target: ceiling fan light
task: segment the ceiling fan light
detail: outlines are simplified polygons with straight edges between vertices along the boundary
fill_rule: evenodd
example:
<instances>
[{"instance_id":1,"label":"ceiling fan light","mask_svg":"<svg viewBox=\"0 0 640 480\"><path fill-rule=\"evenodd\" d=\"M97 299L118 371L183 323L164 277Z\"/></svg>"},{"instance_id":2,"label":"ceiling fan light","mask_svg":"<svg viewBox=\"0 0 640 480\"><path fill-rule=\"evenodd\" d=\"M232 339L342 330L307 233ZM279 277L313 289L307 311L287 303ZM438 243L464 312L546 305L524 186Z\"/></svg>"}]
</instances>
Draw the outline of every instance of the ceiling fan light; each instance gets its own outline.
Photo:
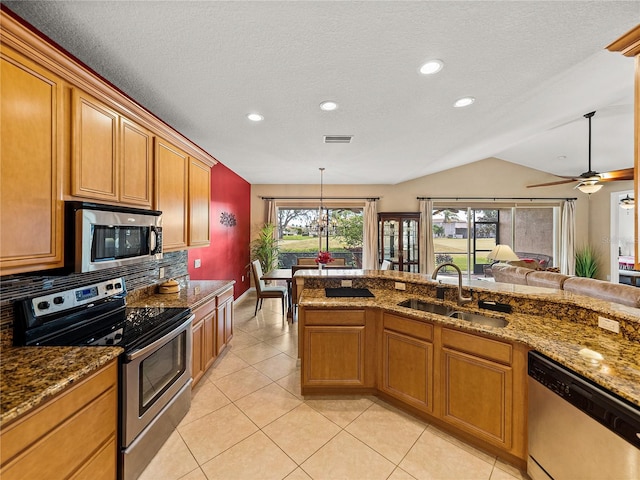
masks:
<instances>
[{"instance_id":1,"label":"ceiling fan light","mask_svg":"<svg viewBox=\"0 0 640 480\"><path fill-rule=\"evenodd\" d=\"M579 189L582 193L590 194L598 192L602 187L603 185L596 180L588 180L579 183L575 188Z\"/></svg>"}]
</instances>

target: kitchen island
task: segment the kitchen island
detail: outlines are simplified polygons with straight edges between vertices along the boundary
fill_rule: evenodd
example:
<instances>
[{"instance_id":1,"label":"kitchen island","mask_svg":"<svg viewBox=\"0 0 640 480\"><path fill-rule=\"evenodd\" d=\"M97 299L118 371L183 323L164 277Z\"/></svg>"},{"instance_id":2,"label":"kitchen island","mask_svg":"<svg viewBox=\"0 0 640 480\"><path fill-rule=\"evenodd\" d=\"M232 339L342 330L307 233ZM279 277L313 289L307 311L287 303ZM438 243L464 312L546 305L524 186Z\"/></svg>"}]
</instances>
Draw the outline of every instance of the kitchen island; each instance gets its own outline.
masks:
<instances>
[{"instance_id":1,"label":"kitchen island","mask_svg":"<svg viewBox=\"0 0 640 480\"><path fill-rule=\"evenodd\" d=\"M444 278L442 285L423 275L389 271L335 270L330 272L309 270L297 273L295 279L299 296L299 349L303 394L373 393L464 438L522 467L526 456L527 350L534 349L566 366L635 405L640 405L640 323L640 310L599 300L549 289L478 281L464 284L464 296L473 296L473 302L460 306L456 304L458 293L457 283ZM504 327L490 326L397 305L407 299L421 299L448 309L503 318L509 323ZM325 288L340 288L350 283L353 288L365 288L374 294L373 298L351 297L327 298ZM597 327L600 316L619 322L620 333L610 332ZM593 364L578 353L585 348L599 352L605 359ZM479 302L511 309L511 314L479 308ZM438 285L444 295L443 299L436 298Z\"/></svg>"}]
</instances>

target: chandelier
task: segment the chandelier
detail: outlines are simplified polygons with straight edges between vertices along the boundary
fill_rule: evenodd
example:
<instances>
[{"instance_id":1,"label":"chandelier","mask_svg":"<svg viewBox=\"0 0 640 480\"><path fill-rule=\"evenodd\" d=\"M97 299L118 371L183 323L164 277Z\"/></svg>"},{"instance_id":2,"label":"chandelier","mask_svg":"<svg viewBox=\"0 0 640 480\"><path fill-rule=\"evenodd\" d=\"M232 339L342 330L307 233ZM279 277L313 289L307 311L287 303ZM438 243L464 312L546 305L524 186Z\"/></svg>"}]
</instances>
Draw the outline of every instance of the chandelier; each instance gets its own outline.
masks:
<instances>
[{"instance_id":1,"label":"chandelier","mask_svg":"<svg viewBox=\"0 0 640 480\"><path fill-rule=\"evenodd\" d=\"M327 236L330 234L335 234L336 228L336 223L328 218L327 212L324 207L323 203L324 199L323 192L323 176L325 168L320 166L321 181L320 184L320 202L316 221L308 225L309 231L317 232L319 244L319 251L322 251L322 240L323 236ZM326 249L328 250L328 239Z\"/></svg>"}]
</instances>

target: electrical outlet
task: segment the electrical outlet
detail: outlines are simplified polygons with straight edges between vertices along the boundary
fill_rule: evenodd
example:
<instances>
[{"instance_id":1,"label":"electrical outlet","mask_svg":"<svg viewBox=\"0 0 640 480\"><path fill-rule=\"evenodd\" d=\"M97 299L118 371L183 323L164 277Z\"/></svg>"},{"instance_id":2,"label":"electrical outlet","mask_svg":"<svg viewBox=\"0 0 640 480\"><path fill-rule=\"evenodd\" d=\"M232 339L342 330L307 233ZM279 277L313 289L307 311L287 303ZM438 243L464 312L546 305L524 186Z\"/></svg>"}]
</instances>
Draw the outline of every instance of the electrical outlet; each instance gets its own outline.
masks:
<instances>
[{"instance_id":1,"label":"electrical outlet","mask_svg":"<svg viewBox=\"0 0 640 480\"><path fill-rule=\"evenodd\" d=\"M344 287L352 287L352 280L341 280L341 286Z\"/></svg>"},{"instance_id":2,"label":"electrical outlet","mask_svg":"<svg viewBox=\"0 0 640 480\"><path fill-rule=\"evenodd\" d=\"M398 290L406 290L406 284L402 282L395 282L395 289Z\"/></svg>"},{"instance_id":3,"label":"electrical outlet","mask_svg":"<svg viewBox=\"0 0 640 480\"><path fill-rule=\"evenodd\" d=\"M245 277L243 274L241 277L241 282L244 282L245 281Z\"/></svg>"},{"instance_id":4,"label":"electrical outlet","mask_svg":"<svg viewBox=\"0 0 640 480\"><path fill-rule=\"evenodd\" d=\"M609 319L605 317L599 316L598 319L598 323L599 327L604 329L615 333L619 333L620 331L619 326L619 322L614 320Z\"/></svg>"},{"instance_id":5,"label":"electrical outlet","mask_svg":"<svg viewBox=\"0 0 640 480\"><path fill-rule=\"evenodd\" d=\"M160 267L159 270L159 279L163 279L165 276L165 267Z\"/></svg>"},{"instance_id":6,"label":"electrical outlet","mask_svg":"<svg viewBox=\"0 0 640 480\"><path fill-rule=\"evenodd\" d=\"M195 259L194 262L194 268L200 268L201 266L201 259Z\"/></svg>"}]
</instances>

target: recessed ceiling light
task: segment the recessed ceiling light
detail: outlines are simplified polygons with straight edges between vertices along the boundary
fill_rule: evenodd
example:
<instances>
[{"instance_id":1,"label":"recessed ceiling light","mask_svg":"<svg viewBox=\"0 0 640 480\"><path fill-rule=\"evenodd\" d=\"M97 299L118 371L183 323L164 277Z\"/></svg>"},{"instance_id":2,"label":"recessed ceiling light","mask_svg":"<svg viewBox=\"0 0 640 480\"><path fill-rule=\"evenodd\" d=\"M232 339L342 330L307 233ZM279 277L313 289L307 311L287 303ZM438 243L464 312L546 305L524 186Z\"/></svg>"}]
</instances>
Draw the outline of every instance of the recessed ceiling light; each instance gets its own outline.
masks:
<instances>
[{"instance_id":1,"label":"recessed ceiling light","mask_svg":"<svg viewBox=\"0 0 640 480\"><path fill-rule=\"evenodd\" d=\"M421 74L425 75L429 75L434 74L440 71L443 67L444 63L441 60L435 59L427 62L421 66L419 70Z\"/></svg>"},{"instance_id":2,"label":"recessed ceiling light","mask_svg":"<svg viewBox=\"0 0 640 480\"><path fill-rule=\"evenodd\" d=\"M475 98L473 97L462 97L455 101L455 102L453 106L457 108L460 108L464 107L469 106L475 102Z\"/></svg>"},{"instance_id":3,"label":"recessed ceiling light","mask_svg":"<svg viewBox=\"0 0 640 480\"><path fill-rule=\"evenodd\" d=\"M325 111L332 111L338 108L338 104L336 102L332 101L325 101L320 104L320 108Z\"/></svg>"},{"instance_id":4,"label":"recessed ceiling light","mask_svg":"<svg viewBox=\"0 0 640 480\"><path fill-rule=\"evenodd\" d=\"M248 119L254 122L259 122L263 120L264 118L261 114L255 113L251 113L247 114L247 116Z\"/></svg>"}]
</instances>

